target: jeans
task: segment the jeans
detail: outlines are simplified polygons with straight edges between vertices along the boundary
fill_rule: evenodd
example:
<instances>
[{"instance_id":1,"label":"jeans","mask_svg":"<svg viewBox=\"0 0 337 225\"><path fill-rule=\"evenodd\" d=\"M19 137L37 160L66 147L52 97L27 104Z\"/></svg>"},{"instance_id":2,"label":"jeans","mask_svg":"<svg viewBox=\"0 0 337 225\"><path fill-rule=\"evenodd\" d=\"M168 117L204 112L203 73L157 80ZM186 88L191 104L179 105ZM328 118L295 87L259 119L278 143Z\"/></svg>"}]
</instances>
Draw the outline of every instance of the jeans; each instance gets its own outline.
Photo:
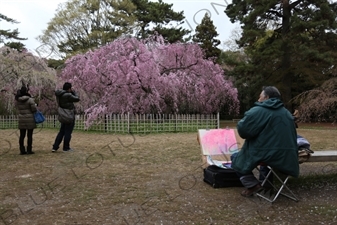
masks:
<instances>
[{"instance_id":1,"label":"jeans","mask_svg":"<svg viewBox=\"0 0 337 225\"><path fill-rule=\"evenodd\" d=\"M54 150L58 150L60 145L63 139L63 150L69 150L70 148L70 144L71 136L75 123L76 122L72 122L74 123L68 124L61 123L61 126L59 132L56 137L54 142L53 147Z\"/></svg>"},{"instance_id":2,"label":"jeans","mask_svg":"<svg viewBox=\"0 0 337 225\"><path fill-rule=\"evenodd\" d=\"M258 184L262 183L265 178L270 170L269 170L267 166L264 166L260 165L259 174L259 180L257 180L253 173L254 172L252 172L248 174L242 174L238 172L236 172L237 174L240 178L241 183L247 188L251 188ZM271 184L269 183L273 183L273 178L272 174L271 174L268 179L269 182L266 182L264 186L265 187L271 187ZM231 161L235 160L237 153L233 153L235 154L231 155Z\"/></svg>"}]
</instances>

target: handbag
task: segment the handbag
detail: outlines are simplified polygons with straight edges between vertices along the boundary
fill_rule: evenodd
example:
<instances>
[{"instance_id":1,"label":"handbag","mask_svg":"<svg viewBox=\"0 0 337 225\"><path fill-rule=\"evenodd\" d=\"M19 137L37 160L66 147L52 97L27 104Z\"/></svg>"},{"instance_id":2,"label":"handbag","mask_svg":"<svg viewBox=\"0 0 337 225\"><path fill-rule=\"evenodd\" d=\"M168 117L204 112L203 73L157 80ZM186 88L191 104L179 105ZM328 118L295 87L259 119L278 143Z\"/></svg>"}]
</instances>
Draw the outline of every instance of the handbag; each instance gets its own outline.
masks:
<instances>
[{"instance_id":1,"label":"handbag","mask_svg":"<svg viewBox=\"0 0 337 225\"><path fill-rule=\"evenodd\" d=\"M75 118L75 114L74 110L67 109L60 107L58 107L58 118L59 122L66 124L69 124L74 122Z\"/></svg>"},{"instance_id":2,"label":"handbag","mask_svg":"<svg viewBox=\"0 0 337 225\"><path fill-rule=\"evenodd\" d=\"M45 118L41 111L37 110L34 114L35 123L37 124L42 123L45 121Z\"/></svg>"}]
</instances>

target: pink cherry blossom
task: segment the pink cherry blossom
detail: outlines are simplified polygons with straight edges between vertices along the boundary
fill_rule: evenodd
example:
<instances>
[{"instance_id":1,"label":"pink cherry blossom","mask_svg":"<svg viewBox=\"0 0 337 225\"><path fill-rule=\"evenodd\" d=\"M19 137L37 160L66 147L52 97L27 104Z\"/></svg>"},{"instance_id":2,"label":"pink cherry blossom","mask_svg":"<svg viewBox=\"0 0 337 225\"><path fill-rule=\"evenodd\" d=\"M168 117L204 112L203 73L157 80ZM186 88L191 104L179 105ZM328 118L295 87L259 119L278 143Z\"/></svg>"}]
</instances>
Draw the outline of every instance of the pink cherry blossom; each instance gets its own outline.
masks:
<instances>
[{"instance_id":1,"label":"pink cherry blossom","mask_svg":"<svg viewBox=\"0 0 337 225\"><path fill-rule=\"evenodd\" d=\"M161 37L152 38L140 41L134 38L120 38L109 44L90 52L74 56L66 61L66 65L60 76L63 81L70 81L81 96L80 108L88 115L88 126L101 115L113 113L131 113L135 114L156 113L190 113L209 114L219 112L220 108L225 105L230 109L230 113L238 113L239 105L237 90L230 79L225 76L220 66L205 58L202 50L197 44L189 43L166 44Z\"/></svg>"}]
</instances>

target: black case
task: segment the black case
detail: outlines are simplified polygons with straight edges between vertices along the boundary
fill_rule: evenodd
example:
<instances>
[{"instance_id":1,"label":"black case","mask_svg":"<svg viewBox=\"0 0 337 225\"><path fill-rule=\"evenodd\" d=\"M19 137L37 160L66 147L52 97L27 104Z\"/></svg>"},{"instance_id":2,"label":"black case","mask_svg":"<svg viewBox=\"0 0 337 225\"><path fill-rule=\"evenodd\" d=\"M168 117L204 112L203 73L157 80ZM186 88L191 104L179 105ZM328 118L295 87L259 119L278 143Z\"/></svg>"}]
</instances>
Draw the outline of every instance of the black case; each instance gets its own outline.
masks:
<instances>
[{"instance_id":1,"label":"black case","mask_svg":"<svg viewBox=\"0 0 337 225\"><path fill-rule=\"evenodd\" d=\"M204 182L208 183L209 184L214 188L235 187L241 187L243 186L238 176L234 170L230 168L228 169L223 169L219 167L212 165L211 165L206 168L204 168Z\"/></svg>"}]
</instances>

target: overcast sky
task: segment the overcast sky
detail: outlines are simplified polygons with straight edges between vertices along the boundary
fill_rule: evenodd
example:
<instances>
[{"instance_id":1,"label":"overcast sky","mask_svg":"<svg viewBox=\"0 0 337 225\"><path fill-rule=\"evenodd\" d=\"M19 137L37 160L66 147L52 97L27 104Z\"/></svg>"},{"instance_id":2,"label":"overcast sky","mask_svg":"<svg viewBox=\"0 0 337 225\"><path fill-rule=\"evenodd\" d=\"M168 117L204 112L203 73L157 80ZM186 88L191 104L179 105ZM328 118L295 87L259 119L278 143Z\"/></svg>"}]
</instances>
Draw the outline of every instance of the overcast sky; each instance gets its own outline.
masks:
<instances>
[{"instance_id":1,"label":"overcast sky","mask_svg":"<svg viewBox=\"0 0 337 225\"><path fill-rule=\"evenodd\" d=\"M2 21L0 23L0 29L13 29L18 28L21 37L29 38L27 41L22 41L31 52L35 52L41 44L36 39L37 36L41 35L43 30L47 28L47 24L54 16L58 5L61 3L67 2L67 0L0 0L0 12L6 16L16 20L21 23L17 24L13 24ZM162 0L166 3L173 4L173 9L178 12L183 11L186 19L184 28L194 31L196 25L200 23L205 13L208 12L211 17L219 35L217 38L223 42L228 40L231 34L232 30L239 26L238 24L232 24L224 12L226 4L231 3L231 0Z\"/></svg>"}]
</instances>

